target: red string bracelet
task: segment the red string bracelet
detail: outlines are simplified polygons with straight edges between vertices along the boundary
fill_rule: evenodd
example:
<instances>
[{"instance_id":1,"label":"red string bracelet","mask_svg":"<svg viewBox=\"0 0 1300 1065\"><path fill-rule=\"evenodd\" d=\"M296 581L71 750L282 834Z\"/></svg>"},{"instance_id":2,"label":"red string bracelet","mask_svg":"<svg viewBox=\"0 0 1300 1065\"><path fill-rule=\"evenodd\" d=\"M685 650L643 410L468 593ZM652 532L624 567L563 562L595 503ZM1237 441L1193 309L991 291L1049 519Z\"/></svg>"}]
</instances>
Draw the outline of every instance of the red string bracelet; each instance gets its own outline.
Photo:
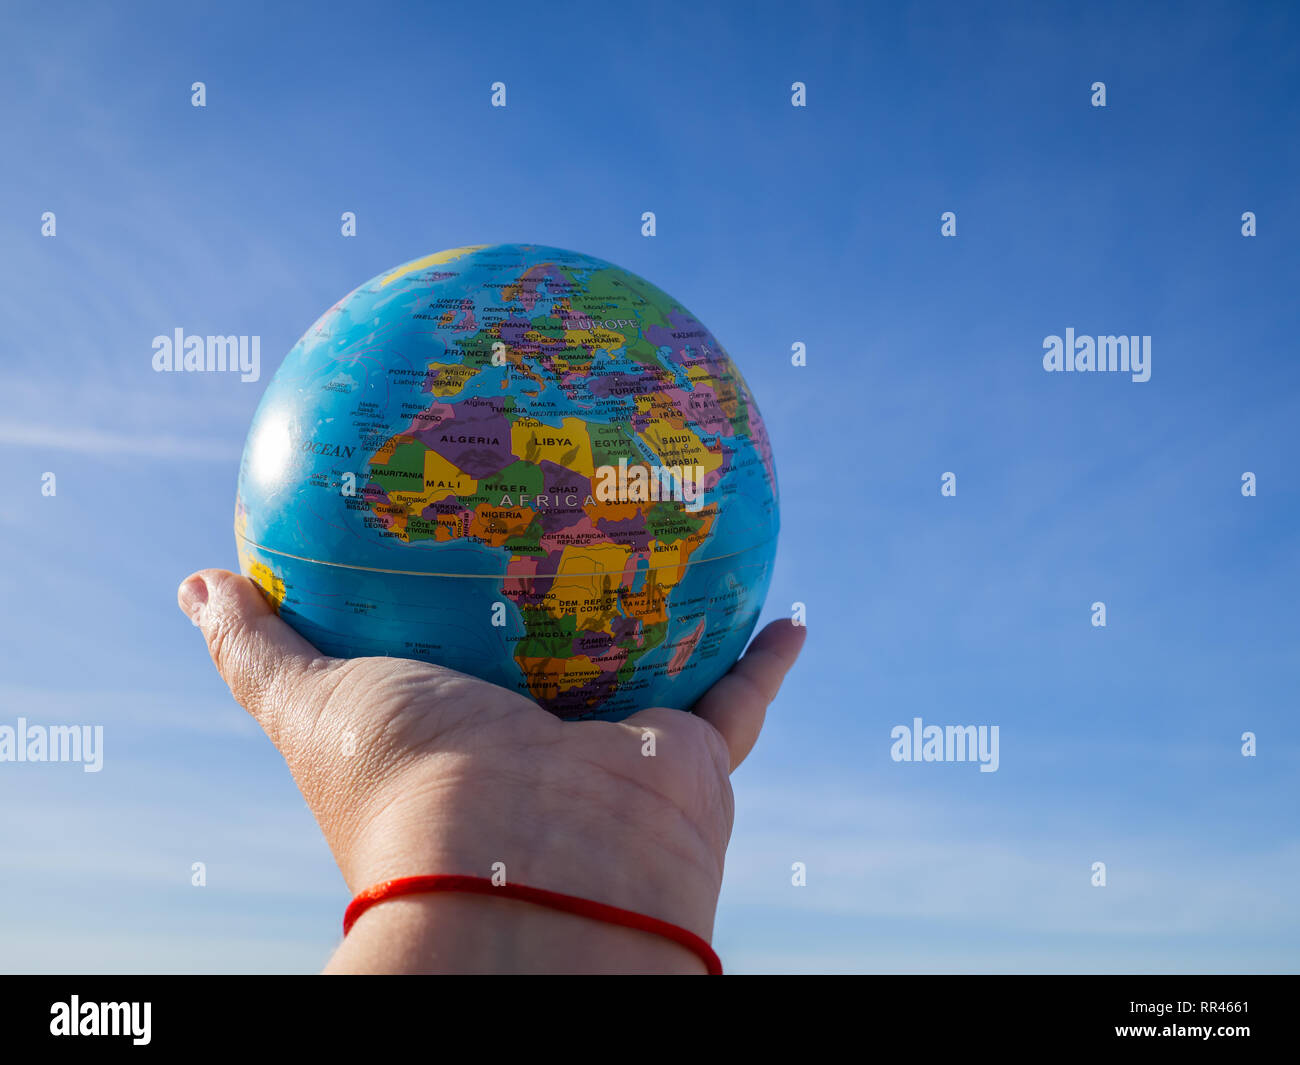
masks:
<instances>
[{"instance_id":1,"label":"red string bracelet","mask_svg":"<svg viewBox=\"0 0 1300 1065\"><path fill-rule=\"evenodd\" d=\"M655 934L671 940L694 952L704 961L709 975L722 975L722 962L708 942L688 930L656 918L579 897L522 885L509 884L495 885L489 878L463 875L426 875L397 878L382 882L360 892L347 907L343 923L344 937L367 909L380 902L405 895L436 892L461 892L508 897Z\"/></svg>"}]
</instances>

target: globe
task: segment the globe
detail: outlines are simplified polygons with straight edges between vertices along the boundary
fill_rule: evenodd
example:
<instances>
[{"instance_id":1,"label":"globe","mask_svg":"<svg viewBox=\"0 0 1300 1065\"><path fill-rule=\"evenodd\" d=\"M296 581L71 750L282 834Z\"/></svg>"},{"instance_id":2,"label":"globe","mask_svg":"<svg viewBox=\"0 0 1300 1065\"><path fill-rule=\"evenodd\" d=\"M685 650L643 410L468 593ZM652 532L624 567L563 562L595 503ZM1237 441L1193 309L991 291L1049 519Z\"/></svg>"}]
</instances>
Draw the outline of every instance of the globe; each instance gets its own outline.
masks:
<instances>
[{"instance_id":1,"label":"globe","mask_svg":"<svg viewBox=\"0 0 1300 1065\"><path fill-rule=\"evenodd\" d=\"M651 705L687 709L735 663L753 630L769 584L778 528L777 484L770 442L753 396L722 344L680 303L629 271L582 253L535 245L503 244L457 248L416 259L374 277L328 309L292 348L269 384L254 417L241 462L234 524L241 568L288 623L327 655L408 657L448 667L523 694L561 718L617 720Z\"/></svg>"}]
</instances>

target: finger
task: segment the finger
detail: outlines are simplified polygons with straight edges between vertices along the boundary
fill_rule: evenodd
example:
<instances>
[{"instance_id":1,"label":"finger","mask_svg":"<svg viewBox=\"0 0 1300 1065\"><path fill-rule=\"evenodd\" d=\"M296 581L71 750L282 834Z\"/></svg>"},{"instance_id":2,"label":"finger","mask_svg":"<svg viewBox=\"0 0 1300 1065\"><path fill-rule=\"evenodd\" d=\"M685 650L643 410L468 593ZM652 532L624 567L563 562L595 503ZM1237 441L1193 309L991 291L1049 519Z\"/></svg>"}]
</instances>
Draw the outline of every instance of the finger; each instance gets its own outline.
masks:
<instances>
[{"instance_id":1,"label":"finger","mask_svg":"<svg viewBox=\"0 0 1300 1065\"><path fill-rule=\"evenodd\" d=\"M321 665L331 661L277 616L255 584L245 578L223 570L209 569L193 574L180 585L177 596L179 606L201 630L213 661L237 701L259 722L275 744L285 753L281 743L295 712L309 712L312 683L319 677Z\"/></svg>"},{"instance_id":2,"label":"finger","mask_svg":"<svg viewBox=\"0 0 1300 1065\"><path fill-rule=\"evenodd\" d=\"M769 624L751 643L743 657L695 705L694 712L715 727L727 742L733 771L740 765L756 743L765 718L766 708L775 697L786 674L798 656L806 637L806 627L782 620Z\"/></svg>"}]
</instances>

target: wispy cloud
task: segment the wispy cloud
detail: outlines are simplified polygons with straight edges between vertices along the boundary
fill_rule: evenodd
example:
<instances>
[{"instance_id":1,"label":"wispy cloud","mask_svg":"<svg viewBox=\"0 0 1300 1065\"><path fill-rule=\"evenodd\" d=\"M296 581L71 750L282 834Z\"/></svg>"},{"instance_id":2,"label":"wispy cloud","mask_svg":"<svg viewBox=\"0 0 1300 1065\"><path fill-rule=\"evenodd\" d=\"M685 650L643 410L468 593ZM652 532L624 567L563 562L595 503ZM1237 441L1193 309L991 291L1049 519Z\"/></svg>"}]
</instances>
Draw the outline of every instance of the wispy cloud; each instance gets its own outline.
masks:
<instances>
[{"instance_id":1,"label":"wispy cloud","mask_svg":"<svg viewBox=\"0 0 1300 1065\"><path fill-rule=\"evenodd\" d=\"M91 455L142 456L160 460L202 460L226 463L239 458L239 448L228 439L211 439L169 434L136 434L71 425L54 425L0 420L0 444L49 450L68 451Z\"/></svg>"}]
</instances>

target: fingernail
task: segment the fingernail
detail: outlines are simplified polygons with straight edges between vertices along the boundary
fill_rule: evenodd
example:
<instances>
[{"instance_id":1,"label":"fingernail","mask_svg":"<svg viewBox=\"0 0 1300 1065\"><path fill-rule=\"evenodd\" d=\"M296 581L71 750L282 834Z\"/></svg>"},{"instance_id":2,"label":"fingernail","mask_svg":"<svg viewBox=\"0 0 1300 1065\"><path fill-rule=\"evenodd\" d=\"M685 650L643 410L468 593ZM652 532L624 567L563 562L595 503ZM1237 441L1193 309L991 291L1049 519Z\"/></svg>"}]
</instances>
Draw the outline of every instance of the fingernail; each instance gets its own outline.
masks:
<instances>
[{"instance_id":1,"label":"fingernail","mask_svg":"<svg viewBox=\"0 0 1300 1065\"><path fill-rule=\"evenodd\" d=\"M197 575L189 578L183 582L178 591L178 602L183 612L189 617L195 626L199 626L202 622L203 612L208 599L208 591L205 581Z\"/></svg>"}]
</instances>

